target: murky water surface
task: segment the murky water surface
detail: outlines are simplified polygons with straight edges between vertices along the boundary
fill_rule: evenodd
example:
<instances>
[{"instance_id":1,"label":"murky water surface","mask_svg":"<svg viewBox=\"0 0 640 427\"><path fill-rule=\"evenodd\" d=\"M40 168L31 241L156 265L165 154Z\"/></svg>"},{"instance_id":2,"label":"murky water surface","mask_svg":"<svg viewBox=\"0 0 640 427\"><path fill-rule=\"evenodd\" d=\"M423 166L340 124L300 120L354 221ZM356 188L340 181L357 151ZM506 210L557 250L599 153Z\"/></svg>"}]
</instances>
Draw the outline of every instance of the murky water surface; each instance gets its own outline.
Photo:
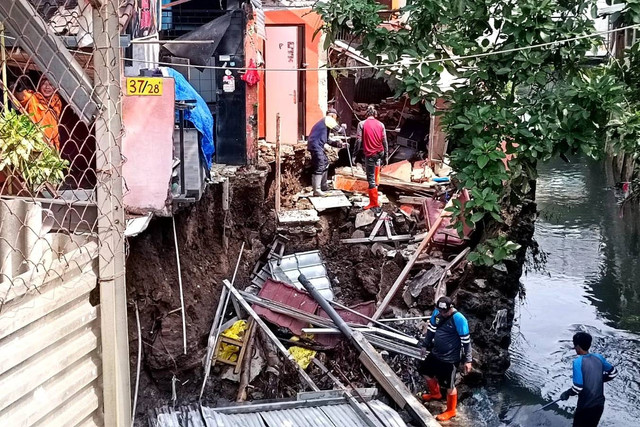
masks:
<instances>
[{"instance_id":1,"label":"murky water surface","mask_svg":"<svg viewBox=\"0 0 640 427\"><path fill-rule=\"evenodd\" d=\"M536 224L535 239L547 256L545 271L530 271L522 280L526 289L526 296L518 306L516 323L513 330L512 364L504 384L496 389L478 390L467 409L474 426L570 426L576 397L541 411L541 406L554 400L571 385L571 364L575 355L571 342L572 335L579 330L586 330L594 336L593 350L602 354L619 369L619 377L605 385L606 405L600 426L640 426L640 214L629 207L622 209L616 204L619 196L601 164L580 159L573 159L569 165L561 161L541 165L537 191L537 200L540 216Z\"/></svg>"}]
</instances>

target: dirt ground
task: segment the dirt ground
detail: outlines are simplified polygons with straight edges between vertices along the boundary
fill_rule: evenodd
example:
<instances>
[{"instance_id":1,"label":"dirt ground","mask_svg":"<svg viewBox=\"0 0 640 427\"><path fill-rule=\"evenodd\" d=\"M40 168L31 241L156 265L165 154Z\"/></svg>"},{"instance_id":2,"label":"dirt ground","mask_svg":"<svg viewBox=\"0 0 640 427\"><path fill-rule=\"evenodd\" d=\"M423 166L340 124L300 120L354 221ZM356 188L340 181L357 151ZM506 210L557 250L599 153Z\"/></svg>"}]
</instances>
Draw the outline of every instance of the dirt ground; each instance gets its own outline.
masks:
<instances>
[{"instance_id":1,"label":"dirt ground","mask_svg":"<svg viewBox=\"0 0 640 427\"><path fill-rule=\"evenodd\" d=\"M137 352L136 305L139 311L143 354L135 425L146 425L147 410L167 404L184 404L197 402L202 382L202 361L206 353L207 339L221 290L222 280L231 278L242 243L245 247L235 283L240 290L249 285L251 272L277 232L273 211L273 174L242 171L231 181L231 209L225 214L222 209L222 185L209 186L202 200L175 216L183 281L188 354L184 355L177 268L171 219L154 219L146 233L130 240L127 264L132 387L135 383ZM373 224L356 231L354 224L355 214L361 210L343 208L321 215L321 221L314 226L295 227L277 230L288 238L287 253L320 249L330 273L336 300L349 305L382 298L405 265L401 255L389 258L367 245L343 245L339 240L359 233L370 234ZM508 367L508 349L515 296L518 289L523 256L508 266L507 272L477 270L465 263L448 279L447 287L458 307L469 319L474 348L474 362L479 370L466 378L460 392L462 402L471 387L500 374ZM295 370L283 364L278 378L264 371L248 388L248 400L289 397L302 389ZM338 347L317 356L331 369L335 362L356 386L377 386L376 382L357 359L357 354L343 341ZM283 162L283 207L293 207L294 196L308 186L304 151L297 150ZM203 400L205 405L216 406L235 400L238 384L221 378L219 366L214 366L209 378ZM390 353L385 359L413 391L423 390L423 381L417 373L414 360ZM400 294L393 302L396 314L425 315L431 312L432 295L420 295L414 307L407 307ZM532 229L528 229L527 212L516 212L509 226L523 243ZM406 233L416 226L401 215L395 216L393 207L388 207L396 234ZM423 321L411 321L396 326L419 338L427 328ZM307 370L322 388L334 388L326 376L314 366ZM498 311L505 309L507 326L494 332L492 325ZM430 404L429 409L436 413L445 407L444 401ZM228 246L223 245L223 233L228 239ZM470 425L461 421L447 425ZM449 256L436 251L432 255ZM174 391L177 399L171 401Z\"/></svg>"}]
</instances>

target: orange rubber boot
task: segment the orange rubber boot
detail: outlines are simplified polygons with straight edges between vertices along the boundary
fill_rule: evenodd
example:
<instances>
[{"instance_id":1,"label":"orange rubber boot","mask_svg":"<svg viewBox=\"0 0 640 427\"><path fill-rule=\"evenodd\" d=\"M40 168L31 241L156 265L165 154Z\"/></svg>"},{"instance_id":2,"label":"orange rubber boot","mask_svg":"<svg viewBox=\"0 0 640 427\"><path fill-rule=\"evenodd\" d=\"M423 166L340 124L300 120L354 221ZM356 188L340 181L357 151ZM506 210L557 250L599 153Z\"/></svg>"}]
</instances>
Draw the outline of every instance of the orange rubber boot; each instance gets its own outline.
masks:
<instances>
[{"instance_id":1,"label":"orange rubber boot","mask_svg":"<svg viewBox=\"0 0 640 427\"><path fill-rule=\"evenodd\" d=\"M376 164L374 171L374 176L376 187L380 186L379 185L380 176L381 170L381 166L377 165Z\"/></svg>"},{"instance_id":2,"label":"orange rubber boot","mask_svg":"<svg viewBox=\"0 0 640 427\"><path fill-rule=\"evenodd\" d=\"M373 188L368 190L369 198L369 204L362 209L366 210L377 207L379 206L378 201L378 192L377 188Z\"/></svg>"},{"instance_id":3,"label":"orange rubber boot","mask_svg":"<svg viewBox=\"0 0 640 427\"><path fill-rule=\"evenodd\" d=\"M429 394L422 394L421 399L426 402L433 400L438 400L442 398L439 384L437 378L433 378L426 381L429 389Z\"/></svg>"},{"instance_id":4,"label":"orange rubber boot","mask_svg":"<svg viewBox=\"0 0 640 427\"><path fill-rule=\"evenodd\" d=\"M457 408L457 390L452 394L447 394L447 410L441 414L435 417L439 421L445 421L449 420L457 415L456 406Z\"/></svg>"}]
</instances>

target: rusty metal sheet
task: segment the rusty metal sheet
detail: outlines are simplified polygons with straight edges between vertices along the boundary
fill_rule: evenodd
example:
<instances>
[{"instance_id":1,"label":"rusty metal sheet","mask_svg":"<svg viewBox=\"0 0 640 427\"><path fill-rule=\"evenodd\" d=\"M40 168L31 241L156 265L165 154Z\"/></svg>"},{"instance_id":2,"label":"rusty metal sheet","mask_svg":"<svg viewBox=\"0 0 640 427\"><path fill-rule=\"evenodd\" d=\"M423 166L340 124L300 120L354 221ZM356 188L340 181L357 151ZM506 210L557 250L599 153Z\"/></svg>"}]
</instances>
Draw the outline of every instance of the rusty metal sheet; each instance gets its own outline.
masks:
<instances>
[{"instance_id":1,"label":"rusty metal sheet","mask_svg":"<svg viewBox=\"0 0 640 427\"><path fill-rule=\"evenodd\" d=\"M318 305L308 294L286 284L269 279L267 279L257 296L281 303L292 308L306 313L313 314L317 311ZM253 305L252 307L257 314L270 322L282 327L288 328L291 332L297 335L302 335L302 328L309 326L306 322L298 320L282 314L276 313L264 307Z\"/></svg>"}]
</instances>

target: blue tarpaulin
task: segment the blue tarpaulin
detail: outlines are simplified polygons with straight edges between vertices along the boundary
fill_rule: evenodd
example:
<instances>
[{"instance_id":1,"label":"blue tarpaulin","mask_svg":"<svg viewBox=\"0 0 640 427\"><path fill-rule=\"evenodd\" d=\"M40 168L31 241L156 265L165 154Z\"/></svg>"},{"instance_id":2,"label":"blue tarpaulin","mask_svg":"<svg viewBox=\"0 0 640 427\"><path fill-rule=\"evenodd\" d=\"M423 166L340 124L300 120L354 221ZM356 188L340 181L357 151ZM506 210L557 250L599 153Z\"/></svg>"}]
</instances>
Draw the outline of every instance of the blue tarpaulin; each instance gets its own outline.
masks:
<instances>
[{"instance_id":1,"label":"blue tarpaulin","mask_svg":"<svg viewBox=\"0 0 640 427\"><path fill-rule=\"evenodd\" d=\"M185 110L185 119L191 122L197 130L201 133L202 137L200 143L200 151L208 170L210 170L212 165L212 158L215 151L213 131L214 122L213 117L205 101L190 84L181 73L171 68L167 67L162 67L163 74L175 80L175 101L196 100L196 104L195 108Z\"/></svg>"}]
</instances>

